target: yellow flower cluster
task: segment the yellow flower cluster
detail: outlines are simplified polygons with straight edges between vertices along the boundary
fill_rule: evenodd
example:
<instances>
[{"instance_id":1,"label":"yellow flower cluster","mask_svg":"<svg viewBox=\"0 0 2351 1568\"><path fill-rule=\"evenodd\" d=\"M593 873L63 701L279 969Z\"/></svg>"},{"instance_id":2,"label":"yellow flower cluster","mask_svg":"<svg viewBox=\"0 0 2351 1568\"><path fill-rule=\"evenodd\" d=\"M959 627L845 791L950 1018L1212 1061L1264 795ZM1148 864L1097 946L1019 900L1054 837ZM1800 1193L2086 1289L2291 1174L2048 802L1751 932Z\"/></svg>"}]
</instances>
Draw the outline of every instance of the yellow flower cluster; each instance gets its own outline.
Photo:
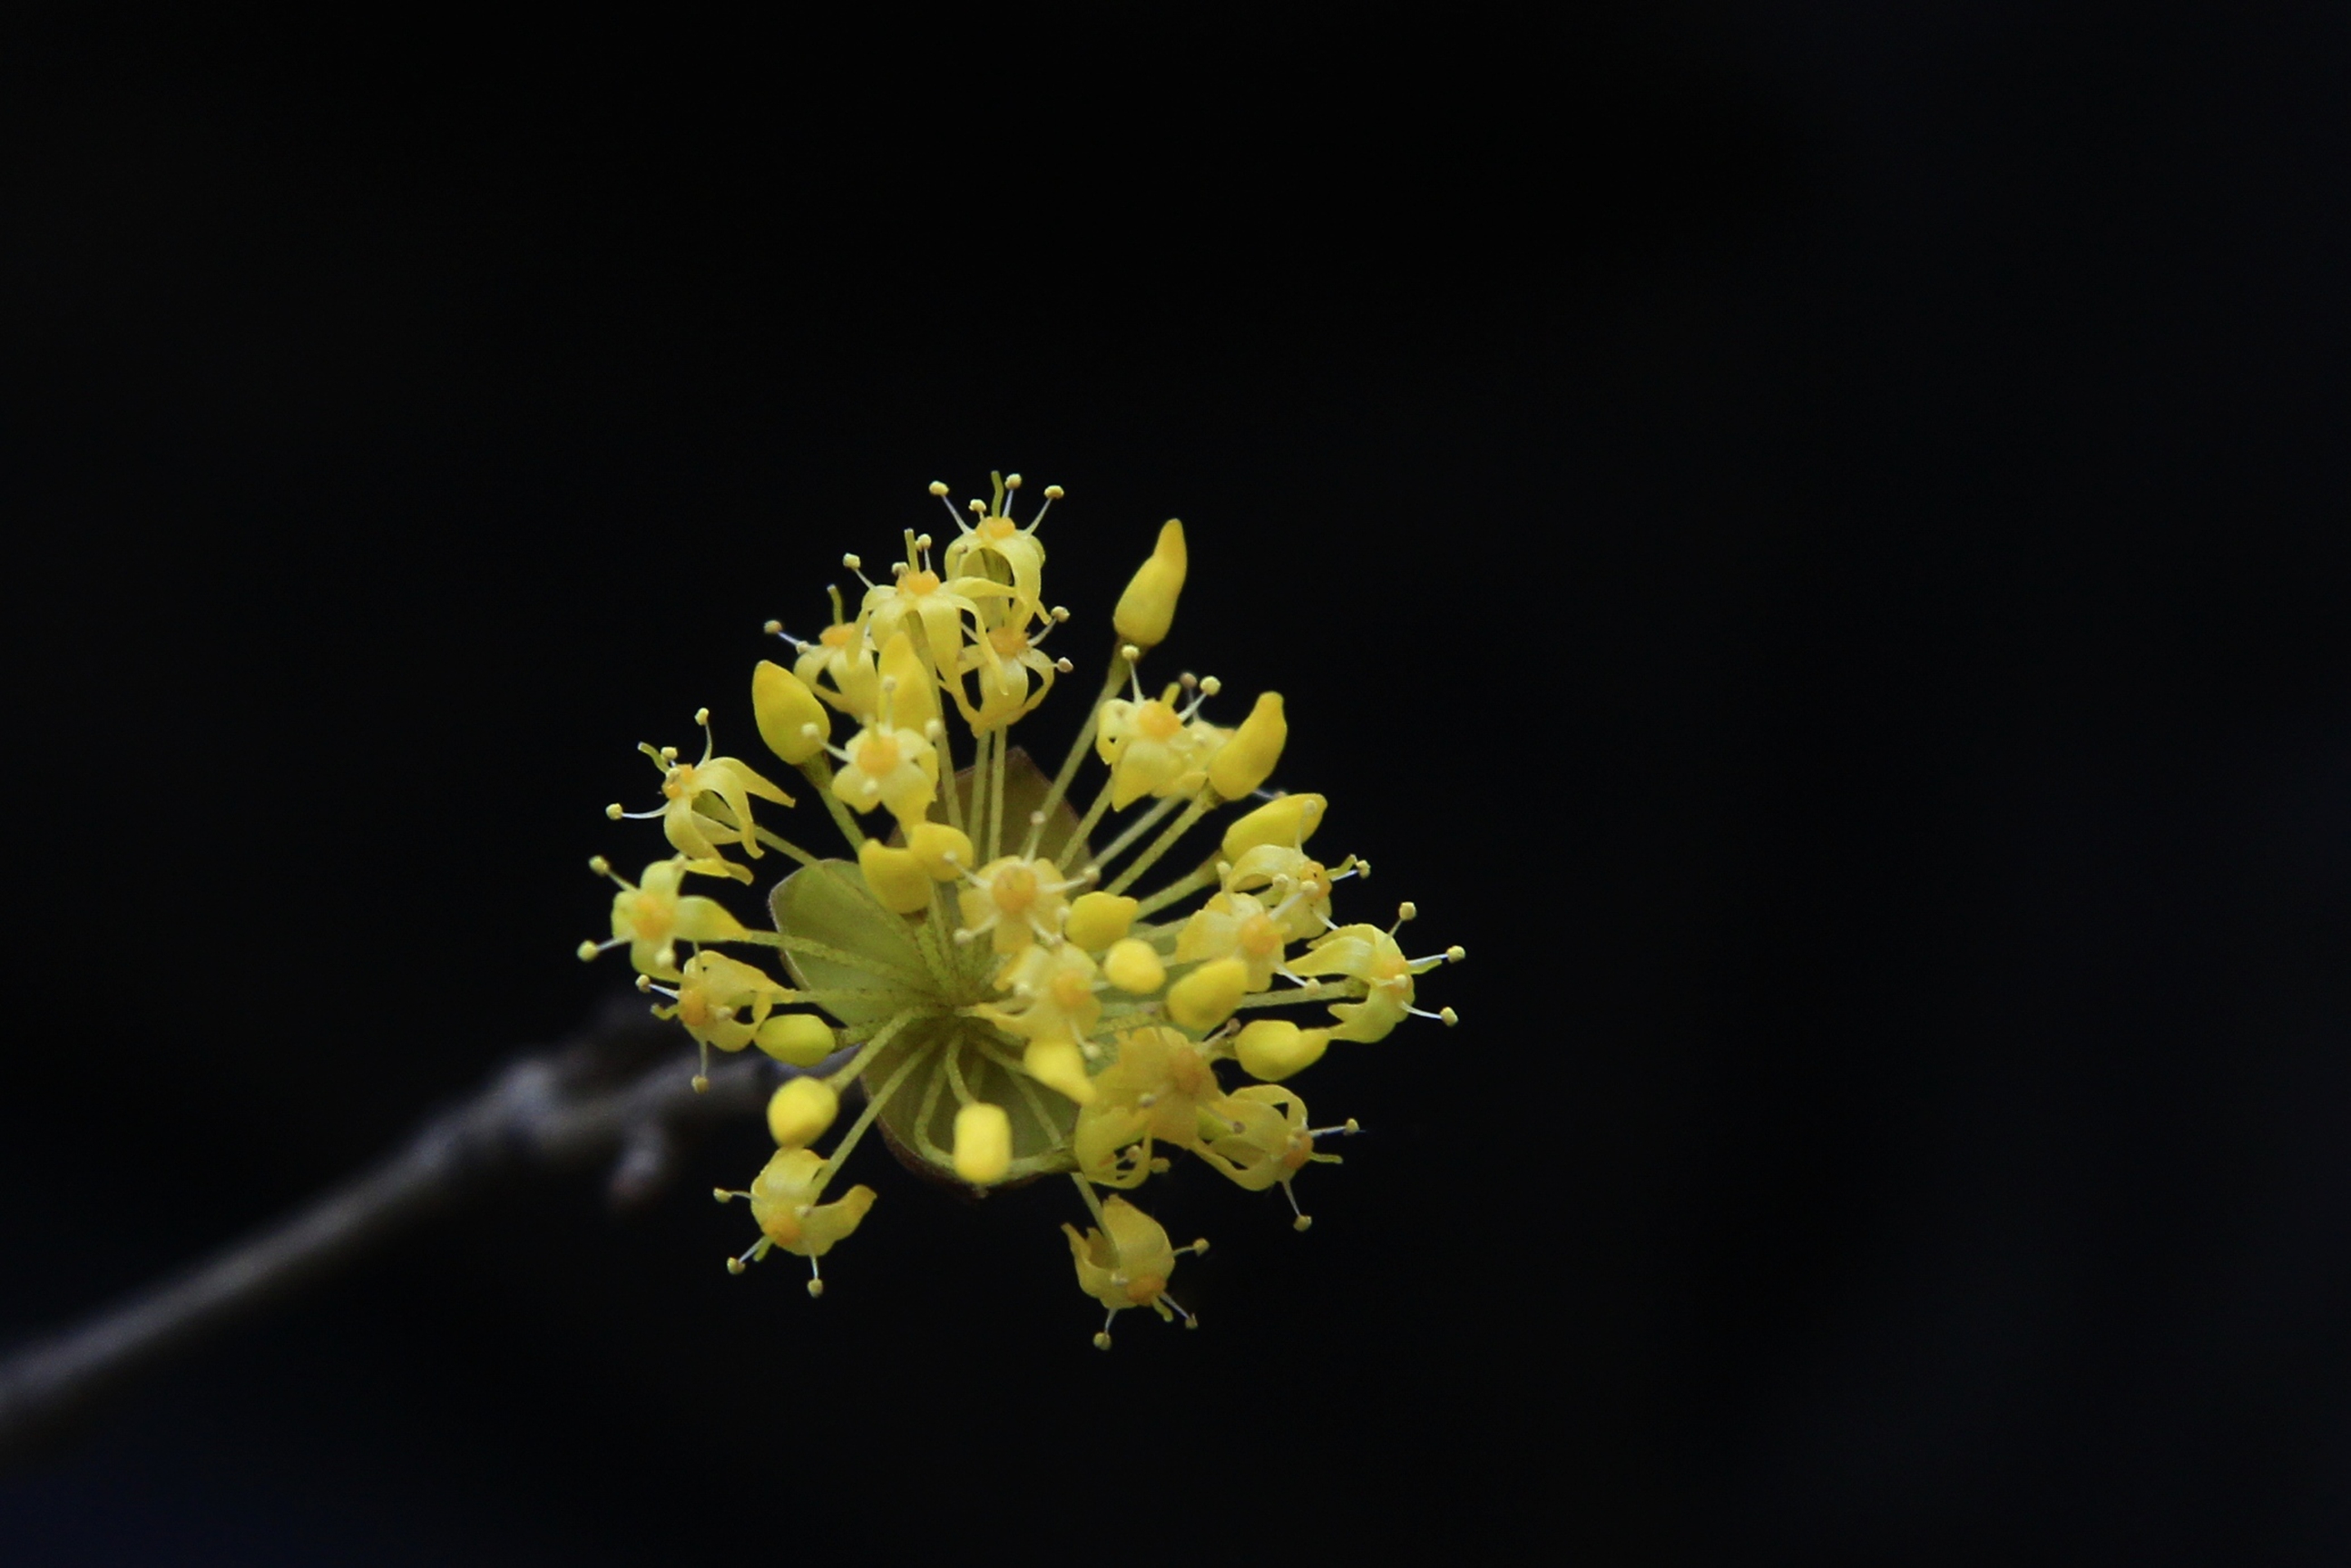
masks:
<instances>
[{"instance_id":1,"label":"yellow flower cluster","mask_svg":"<svg viewBox=\"0 0 2351 1568\"><path fill-rule=\"evenodd\" d=\"M1463 951L1407 956L1393 925L1340 925L1331 913L1335 884L1369 870L1352 855L1332 863L1308 851L1328 806L1322 794L1267 791L1288 736L1282 698L1265 692L1231 728L1209 717L1220 683L1185 674L1148 696L1138 666L1169 633L1189 565L1182 524L1170 520L1116 605L1107 676L1073 746L1050 779L1008 737L1072 667L1040 649L1069 614L1042 599L1044 507L1023 526L1013 517L1020 476L1000 476L944 545L911 529L883 582L844 556L865 588L853 611L831 590L832 622L805 641L768 623L792 654L755 668L751 695L759 736L829 810L854 858L820 858L754 817L754 800L790 807L794 798L740 759L716 756L705 709L701 760L643 746L661 776L661 805L611 817L659 817L673 853L632 883L593 862L616 885L610 941L582 944L582 957L625 946L644 988L706 1053L757 1047L793 1070L768 1107L778 1152L744 1192L760 1233L732 1270L779 1249L808 1258L819 1294L818 1260L859 1228L876 1195L862 1185L826 1197L851 1150L873 1129L911 1168L981 1189L1068 1175L1093 1224L1065 1227L1079 1285L1113 1318L1131 1307L1192 1320L1166 1291L1178 1255L1160 1224L1123 1197L1183 1149L1252 1192L1280 1186L1304 1230L1292 1186L1326 1136L1357 1125L1314 1127L1290 1081L1338 1041L1376 1041L1412 1016L1457 1021L1415 1005L1416 977ZM746 882L769 850L795 863L768 897L772 930L747 926L715 899L684 892L687 875ZM1137 887L1212 811L1238 808L1212 851L1154 890ZM863 1103L829 1155L815 1153L853 1085ZM774 948L789 983L718 947ZM1090 757L1104 768L1082 812L1071 796ZM1301 1022L1270 1009L1320 1007Z\"/></svg>"}]
</instances>

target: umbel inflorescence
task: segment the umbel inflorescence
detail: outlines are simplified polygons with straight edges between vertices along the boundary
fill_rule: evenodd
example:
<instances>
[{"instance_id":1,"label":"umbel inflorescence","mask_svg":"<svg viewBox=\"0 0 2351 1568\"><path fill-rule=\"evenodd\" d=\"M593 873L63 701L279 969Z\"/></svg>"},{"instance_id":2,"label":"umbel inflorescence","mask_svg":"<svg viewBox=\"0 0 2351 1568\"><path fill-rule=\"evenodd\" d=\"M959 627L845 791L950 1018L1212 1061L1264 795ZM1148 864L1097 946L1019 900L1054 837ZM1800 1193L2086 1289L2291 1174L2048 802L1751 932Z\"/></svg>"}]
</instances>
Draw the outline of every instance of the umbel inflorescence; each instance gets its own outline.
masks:
<instances>
[{"instance_id":1,"label":"umbel inflorescence","mask_svg":"<svg viewBox=\"0 0 2351 1568\"><path fill-rule=\"evenodd\" d=\"M851 1151L874 1128L910 1168L982 1189L1067 1174L1092 1223L1066 1232L1080 1287L1114 1316L1134 1306L1195 1322L1166 1291L1181 1247L1124 1196L1185 1150L1252 1192L1279 1186L1297 1212L1293 1181L1341 1126L1314 1127L1290 1081L1339 1041L1377 1041L1412 1016L1457 1021L1416 1005L1416 977L1463 951L1408 956L1396 939L1411 904L1390 925L1339 924L1332 911L1337 883L1369 873L1357 857L1328 862L1307 849L1327 809L1323 794L1267 791L1288 733L1281 696L1268 691L1232 728L1214 722L1219 682L1186 674L1148 695L1139 665L1168 634L1187 570L1184 528L1172 519L1116 604L1109 668L1074 744L1049 779L1008 737L1073 666L1040 646L1071 614L1042 598L1040 524L1060 487L1024 526L1012 516L1020 476L999 476L944 546L910 529L884 582L842 558L865 585L853 614L831 588L832 623L807 641L769 622L793 656L756 665L751 698L760 737L831 815L854 858L822 858L769 825L796 798L740 759L716 756L706 708L701 758L642 746L660 774L660 805L608 816L658 818L674 853L628 882L600 857L590 864L616 883L610 941L582 944L581 957L626 946L643 988L707 1052L755 1046L794 1070L767 1109L778 1151L743 1192L761 1233L730 1270L782 1249L810 1260L811 1295L822 1291L818 1260L861 1226L876 1196L862 1184L827 1196ZM773 929L753 928L686 879L753 883L772 852L791 866L767 896ZM1162 862L1212 811L1235 810L1213 852L1166 875ZM816 1152L854 1084L863 1103L828 1155ZM737 955L773 949L788 980Z\"/></svg>"}]
</instances>

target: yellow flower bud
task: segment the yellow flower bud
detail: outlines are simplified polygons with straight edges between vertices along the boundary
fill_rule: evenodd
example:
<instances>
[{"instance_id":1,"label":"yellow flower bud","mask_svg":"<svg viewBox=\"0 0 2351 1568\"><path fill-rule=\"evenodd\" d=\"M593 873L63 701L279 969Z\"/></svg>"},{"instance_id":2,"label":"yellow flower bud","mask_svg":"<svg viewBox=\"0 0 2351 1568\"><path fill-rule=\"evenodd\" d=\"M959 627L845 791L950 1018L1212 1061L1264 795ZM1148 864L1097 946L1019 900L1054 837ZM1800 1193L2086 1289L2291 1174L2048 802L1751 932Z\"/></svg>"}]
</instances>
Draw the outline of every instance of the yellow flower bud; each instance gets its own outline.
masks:
<instances>
[{"instance_id":1,"label":"yellow flower bud","mask_svg":"<svg viewBox=\"0 0 2351 1568\"><path fill-rule=\"evenodd\" d=\"M754 672L753 697L757 724L763 739L781 759L795 766L804 763L822 750L831 735L829 712L798 676L769 661L760 661Z\"/></svg>"},{"instance_id":2,"label":"yellow flower bud","mask_svg":"<svg viewBox=\"0 0 2351 1568\"><path fill-rule=\"evenodd\" d=\"M911 915L928 908L933 881L922 858L910 849L888 847L878 839L869 838L858 849L859 864L868 885L883 906L898 915Z\"/></svg>"},{"instance_id":3,"label":"yellow flower bud","mask_svg":"<svg viewBox=\"0 0 2351 1568\"><path fill-rule=\"evenodd\" d=\"M1102 973L1115 988L1134 995L1148 995L1156 991L1165 980L1164 967L1155 949L1142 939L1129 937L1119 941L1109 949L1102 965Z\"/></svg>"},{"instance_id":4,"label":"yellow flower bud","mask_svg":"<svg viewBox=\"0 0 2351 1568\"><path fill-rule=\"evenodd\" d=\"M1269 1019L1253 1021L1243 1029L1234 1040L1236 1053L1244 1070L1259 1080L1277 1082L1310 1066L1326 1051L1331 1031L1326 1029L1302 1030L1290 1021Z\"/></svg>"},{"instance_id":5,"label":"yellow flower bud","mask_svg":"<svg viewBox=\"0 0 2351 1568\"><path fill-rule=\"evenodd\" d=\"M953 1161L957 1176L978 1186L1001 1179L1011 1161L1011 1130L1008 1117L1001 1106L977 1102L960 1108L954 1122Z\"/></svg>"},{"instance_id":6,"label":"yellow flower bud","mask_svg":"<svg viewBox=\"0 0 2351 1568\"><path fill-rule=\"evenodd\" d=\"M1028 1073L1079 1104L1086 1104L1093 1099L1096 1092L1086 1071L1081 1051L1073 1040L1048 1038L1032 1040L1024 1051L1022 1064Z\"/></svg>"},{"instance_id":7,"label":"yellow flower bud","mask_svg":"<svg viewBox=\"0 0 2351 1568\"><path fill-rule=\"evenodd\" d=\"M1090 952L1102 951L1126 936L1139 907L1139 899L1095 891L1082 895L1071 903L1064 930L1067 940Z\"/></svg>"},{"instance_id":8,"label":"yellow flower bud","mask_svg":"<svg viewBox=\"0 0 2351 1568\"><path fill-rule=\"evenodd\" d=\"M1201 965L1170 988L1167 996L1168 1015L1181 1027L1196 1030L1213 1029L1232 1014L1246 993L1249 977L1248 965L1239 958L1226 958Z\"/></svg>"},{"instance_id":9,"label":"yellow flower bud","mask_svg":"<svg viewBox=\"0 0 2351 1568\"><path fill-rule=\"evenodd\" d=\"M1260 695L1249 716L1210 759L1207 775L1212 787L1226 800L1241 800L1261 786L1276 767L1286 741L1287 729L1281 695L1270 692Z\"/></svg>"},{"instance_id":10,"label":"yellow flower bud","mask_svg":"<svg viewBox=\"0 0 2351 1568\"><path fill-rule=\"evenodd\" d=\"M793 1013L768 1018L757 1030L753 1040L766 1055L798 1068L811 1068L834 1051L840 1044L834 1030L820 1017L808 1013Z\"/></svg>"},{"instance_id":11,"label":"yellow flower bud","mask_svg":"<svg viewBox=\"0 0 2351 1568\"><path fill-rule=\"evenodd\" d=\"M916 823L908 834L907 847L922 862L925 872L935 882L956 882L963 871L975 869L977 863L971 841L966 833L945 823L926 821Z\"/></svg>"},{"instance_id":12,"label":"yellow flower bud","mask_svg":"<svg viewBox=\"0 0 2351 1568\"><path fill-rule=\"evenodd\" d=\"M1318 828L1327 808L1326 797L1313 792L1286 795L1247 813L1229 826L1221 842L1221 854L1225 861L1238 862L1252 849L1269 845L1289 848L1301 847Z\"/></svg>"},{"instance_id":13,"label":"yellow flower bud","mask_svg":"<svg viewBox=\"0 0 2351 1568\"><path fill-rule=\"evenodd\" d=\"M838 1096L829 1084L818 1077L803 1076L789 1080L777 1090L768 1105L768 1124L777 1145L787 1149L804 1147L830 1128L838 1112Z\"/></svg>"},{"instance_id":14,"label":"yellow flower bud","mask_svg":"<svg viewBox=\"0 0 2351 1568\"><path fill-rule=\"evenodd\" d=\"M1138 570L1117 602L1113 618L1114 631L1124 641L1147 649L1165 640L1186 577L1187 559L1181 521L1171 518L1164 525L1152 555Z\"/></svg>"}]
</instances>

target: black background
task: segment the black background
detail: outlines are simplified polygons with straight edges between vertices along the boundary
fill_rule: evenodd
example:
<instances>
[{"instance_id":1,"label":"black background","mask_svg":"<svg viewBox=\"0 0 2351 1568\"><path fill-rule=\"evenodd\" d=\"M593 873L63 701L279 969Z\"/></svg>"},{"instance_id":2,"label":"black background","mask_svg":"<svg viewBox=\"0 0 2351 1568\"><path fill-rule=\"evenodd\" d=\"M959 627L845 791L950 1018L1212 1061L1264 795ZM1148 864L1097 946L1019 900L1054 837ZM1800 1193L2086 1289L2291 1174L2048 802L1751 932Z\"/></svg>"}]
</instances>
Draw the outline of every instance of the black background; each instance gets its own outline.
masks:
<instances>
[{"instance_id":1,"label":"black background","mask_svg":"<svg viewBox=\"0 0 2351 1568\"><path fill-rule=\"evenodd\" d=\"M1418 899L1422 947L1463 941L1473 960L1423 988L1466 1016L1336 1055L1301 1082L1317 1112L1372 1126L1305 1186L1315 1230L1196 1170L1164 1182L1170 1228L1217 1244L1176 1280L1203 1333L1133 1323L1099 1356L1045 1191L965 1207L862 1155L881 1202L810 1303L788 1269L722 1274L748 1222L697 1195L757 1166L759 1128L705 1145L674 1194L617 1219L586 1181L498 1196L142 1388L78 1444L0 1480L0 1540L11 1563L633 1563L703 1554L975 1552L1261 1561L1403 1537L1604 1561L2341 1561L2351 1545L2350 691L2346 686L2343 17L2327 10L1685 5L1555 10L1037 6L940 21L552 18L533 27L308 9L24 31L5 58L7 615L14 656L10 1039L0 1089L0 1332L58 1323L280 1213L625 984L569 955L603 919L586 854L653 852L600 817L706 702L726 747L755 756L745 683L767 616L813 625L841 550L877 559L1000 465L1063 486L1048 580L1091 668L1112 597L1165 516L1187 519L1195 571L1165 662L1289 693L1294 737L1280 782L1332 795L1328 841L1378 863L1356 913Z\"/></svg>"}]
</instances>

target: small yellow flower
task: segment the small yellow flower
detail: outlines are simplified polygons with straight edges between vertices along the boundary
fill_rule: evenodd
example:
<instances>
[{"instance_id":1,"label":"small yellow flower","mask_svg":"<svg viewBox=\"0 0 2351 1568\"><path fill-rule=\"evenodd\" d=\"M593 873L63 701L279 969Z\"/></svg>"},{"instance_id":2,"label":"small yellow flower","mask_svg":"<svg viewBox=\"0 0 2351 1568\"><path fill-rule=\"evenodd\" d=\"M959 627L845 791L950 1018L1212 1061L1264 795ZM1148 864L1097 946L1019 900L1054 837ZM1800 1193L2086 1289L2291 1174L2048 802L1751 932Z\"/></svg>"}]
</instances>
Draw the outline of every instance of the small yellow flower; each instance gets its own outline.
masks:
<instances>
[{"instance_id":1,"label":"small yellow flower","mask_svg":"<svg viewBox=\"0 0 2351 1568\"><path fill-rule=\"evenodd\" d=\"M795 993L751 965L716 952L700 952L684 961L676 990L651 987L673 998L674 1006L653 1008L655 1017L678 1019L702 1050L702 1073L706 1075L708 1049L737 1053L759 1037L776 1006L795 1000ZM706 1077L697 1074L696 1088L706 1086Z\"/></svg>"},{"instance_id":2,"label":"small yellow flower","mask_svg":"<svg viewBox=\"0 0 2351 1568\"><path fill-rule=\"evenodd\" d=\"M1102 703L1096 746L1100 758L1113 768L1112 807L1121 810L1144 796L1193 796L1207 779L1209 767L1227 733L1196 717L1200 706L1218 689L1213 680L1201 682L1200 694L1181 711L1176 705L1181 686L1171 685L1158 699L1143 700L1138 688L1134 700L1113 699Z\"/></svg>"},{"instance_id":3,"label":"small yellow flower","mask_svg":"<svg viewBox=\"0 0 2351 1568\"><path fill-rule=\"evenodd\" d=\"M1201 1153L1245 1190L1260 1191L1280 1184L1294 1213L1294 1228L1301 1231L1309 1228L1311 1219L1300 1209L1290 1184L1309 1162L1340 1163L1341 1156L1315 1152L1316 1137L1357 1131L1354 1123L1322 1129L1308 1128L1305 1103L1292 1092L1269 1083L1238 1089L1219 1108L1230 1118L1229 1128L1210 1137Z\"/></svg>"},{"instance_id":4,"label":"small yellow flower","mask_svg":"<svg viewBox=\"0 0 2351 1568\"><path fill-rule=\"evenodd\" d=\"M1246 991L1263 991L1270 986L1275 970L1280 967L1287 934L1275 914L1253 894L1220 893L1210 897L1206 904L1188 918L1179 934L1174 956L1177 964L1228 958L1239 958L1247 973Z\"/></svg>"},{"instance_id":5,"label":"small yellow flower","mask_svg":"<svg viewBox=\"0 0 2351 1568\"><path fill-rule=\"evenodd\" d=\"M1340 976L1364 982L1367 988L1365 1000L1332 1004L1330 1010L1340 1021L1332 1038L1357 1041L1374 1041L1384 1038L1410 1014L1436 1018L1450 1025L1456 1020L1449 1008L1435 1014L1415 1008L1415 976L1460 956L1459 948L1417 959L1406 959L1391 929L1386 932L1367 925L1354 925L1333 929L1308 953L1290 964L1291 972L1301 977ZM1398 923L1412 916L1412 905L1406 904Z\"/></svg>"},{"instance_id":6,"label":"small yellow flower","mask_svg":"<svg viewBox=\"0 0 2351 1568\"><path fill-rule=\"evenodd\" d=\"M1123 1032L1113 1042L1113 1060L1093 1080L1094 1096L1077 1117L1074 1144L1080 1173L1104 1185L1129 1188L1145 1179L1159 1141L1186 1149L1199 1146L1202 1114L1215 1116L1225 1097L1206 1047L1179 1030L1160 1026L1147 1026Z\"/></svg>"},{"instance_id":7,"label":"small yellow flower","mask_svg":"<svg viewBox=\"0 0 2351 1568\"><path fill-rule=\"evenodd\" d=\"M729 1271L740 1273L745 1263L761 1260L773 1247L810 1259L811 1267L810 1295L821 1294L822 1281L815 1262L857 1228L876 1198L873 1189L859 1184L831 1203L819 1201L831 1173L824 1160L805 1147L780 1149L759 1173L747 1194L719 1193L720 1197L747 1197L763 1237L743 1257L729 1260Z\"/></svg>"},{"instance_id":8,"label":"small yellow flower","mask_svg":"<svg viewBox=\"0 0 2351 1568\"><path fill-rule=\"evenodd\" d=\"M1110 1325L1120 1311L1147 1306L1165 1321L1182 1312L1188 1325L1196 1322L1165 1293L1176 1258L1182 1253L1206 1251L1205 1239L1180 1249L1172 1247L1163 1227L1123 1198L1113 1195L1101 1203L1101 1226L1081 1236L1072 1225L1063 1224L1081 1289L1107 1308L1103 1329L1094 1337L1097 1348L1110 1349Z\"/></svg>"},{"instance_id":9,"label":"small yellow flower","mask_svg":"<svg viewBox=\"0 0 2351 1568\"><path fill-rule=\"evenodd\" d=\"M632 884L614 873L600 856L590 868L613 881L621 890L613 898L611 911L612 939L605 944L584 943L579 952L583 959L622 943L630 946L632 961L640 973L657 979L680 980L676 944L681 941L697 944L749 941L753 936L719 903L705 896L682 894L678 890L687 872L724 875L724 862L679 857L648 865L641 883Z\"/></svg>"},{"instance_id":10,"label":"small yellow flower","mask_svg":"<svg viewBox=\"0 0 2351 1568\"><path fill-rule=\"evenodd\" d=\"M996 953L1006 957L1020 955L1038 940L1059 941L1067 914L1067 893L1084 884L1081 881L1064 879L1057 866L1048 860L1006 855L981 868L957 894L963 922L959 936L967 940L989 935Z\"/></svg>"},{"instance_id":11,"label":"small yellow flower","mask_svg":"<svg viewBox=\"0 0 2351 1568\"><path fill-rule=\"evenodd\" d=\"M831 789L839 800L860 812L885 807L902 822L919 822L935 798L939 768L931 742L916 730L877 722L859 730L839 754L846 765L835 773Z\"/></svg>"},{"instance_id":12,"label":"small yellow flower","mask_svg":"<svg viewBox=\"0 0 2351 1568\"><path fill-rule=\"evenodd\" d=\"M789 807L793 798L747 765L735 758L714 758L715 741L706 708L696 713L695 721L705 731L705 743L702 758L692 765L679 761L676 747L639 747L663 772L664 806L646 812L628 813L618 803L606 808L611 819L660 816L668 841L679 852L694 860L718 862L728 874L748 883L753 878L749 869L719 861L719 844L738 845L754 860L763 853L753 830L751 796Z\"/></svg>"},{"instance_id":13,"label":"small yellow flower","mask_svg":"<svg viewBox=\"0 0 2351 1568\"><path fill-rule=\"evenodd\" d=\"M1007 476L992 476L993 499L987 506L974 499L969 507L979 516L977 523L967 524L949 502L947 509L958 527L958 537L946 546L943 560L949 576L972 576L1009 587L1016 603L1032 619L1041 607L1041 573L1046 553L1036 533L1052 502L1064 494L1058 485L1044 489L1045 503L1024 528L1010 517L1011 500L1022 483L1019 474ZM933 483L930 493L945 501L949 492L944 484Z\"/></svg>"},{"instance_id":14,"label":"small yellow flower","mask_svg":"<svg viewBox=\"0 0 2351 1568\"><path fill-rule=\"evenodd\" d=\"M869 642L862 622L843 619L838 591L832 591L835 619L812 642L796 643L798 655L793 673L798 680L837 710L863 721L874 714L878 706L880 676L876 663L878 644ZM778 635L783 635L780 625L773 623Z\"/></svg>"}]
</instances>

